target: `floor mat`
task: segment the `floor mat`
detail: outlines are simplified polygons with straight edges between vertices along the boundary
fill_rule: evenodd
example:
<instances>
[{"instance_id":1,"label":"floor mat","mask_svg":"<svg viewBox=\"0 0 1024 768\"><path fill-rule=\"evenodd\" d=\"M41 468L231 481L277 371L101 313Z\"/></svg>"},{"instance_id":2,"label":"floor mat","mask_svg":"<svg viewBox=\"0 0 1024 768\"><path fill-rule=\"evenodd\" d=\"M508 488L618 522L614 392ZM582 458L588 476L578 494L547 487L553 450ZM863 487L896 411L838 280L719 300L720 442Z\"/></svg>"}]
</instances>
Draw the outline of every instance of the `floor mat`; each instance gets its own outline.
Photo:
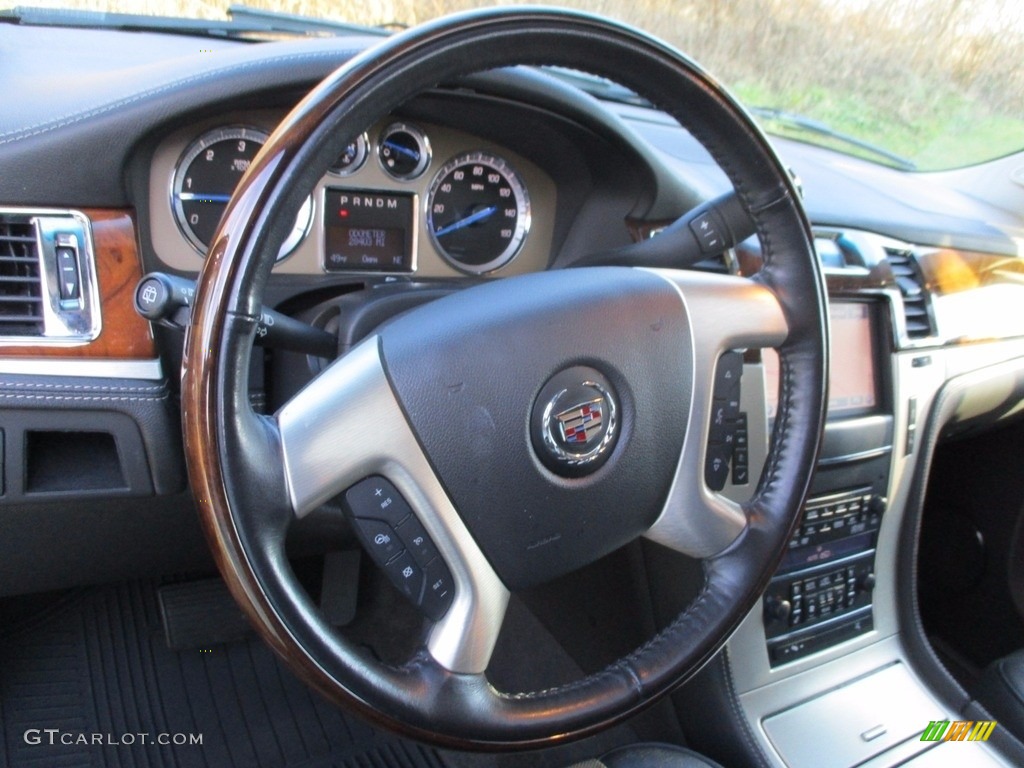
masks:
<instances>
[{"instance_id":1,"label":"floor mat","mask_svg":"<svg viewBox=\"0 0 1024 768\"><path fill-rule=\"evenodd\" d=\"M434 750L387 735L327 704L300 684L257 639L186 652L167 649L153 586L135 583L86 591L12 630L8 626L0 643L0 765L17 768L443 768L444 762Z\"/></svg>"}]
</instances>

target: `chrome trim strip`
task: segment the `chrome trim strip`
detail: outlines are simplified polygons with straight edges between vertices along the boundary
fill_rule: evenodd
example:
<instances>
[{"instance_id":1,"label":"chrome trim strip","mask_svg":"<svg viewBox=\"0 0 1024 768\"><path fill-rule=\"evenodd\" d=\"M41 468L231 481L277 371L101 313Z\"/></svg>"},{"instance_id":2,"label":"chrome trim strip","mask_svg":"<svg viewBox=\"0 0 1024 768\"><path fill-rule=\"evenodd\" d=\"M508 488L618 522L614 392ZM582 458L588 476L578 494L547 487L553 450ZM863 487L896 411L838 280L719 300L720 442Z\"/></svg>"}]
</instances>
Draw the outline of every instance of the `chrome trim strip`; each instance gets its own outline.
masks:
<instances>
[{"instance_id":1,"label":"chrome trim strip","mask_svg":"<svg viewBox=\"0 0 1024 768\"><path fill-rule=\"evenodd\" d=\"M851 623L867 616L871 616L873 609L871 605L866 605L851 611L844 611L825 620L765 640L768 646L778 645L787 642L793 642L811 638L822 632L846 623ZM827 647L831 648L854 639L858 639L860 634L842 641L838 641ZM780 666L793 662L781 662ZM868 634L874 630L868 630L864 634ZM821 650L807 654L820 653Z\"/></svg>"},{"instance_id":2,"label":"chrome trim strip","mask_svg":"<svg viewBox=\"0 0 1024 768\"><path fill-rule=\"evenodd\" d=\"M103 359L17 358L0 357L0 374L73 377L151 380L155 381L164 378L160 359L140 360L116 359Z\"/></svg>"},{"instance_id":3,"label":"chrome trim strip","mask_svg":"<svg viewBox=\"0 0 1024 768\"><path fill-rule=\"evenodd\" d=\"M418 444L387 379L380 356L378 337L373 336L332 364L277 412L287 489L295 513L300 518L364 477L375 474L386 476L403 495L429 533L450 570L455 584L455 599L445 616L432 627L426 647L439 664L455 673L480 674L486 670L503 621L509 595L452 504Z\"/></svg>"},{"instance_id":4,"label":"chrome trim strip","mask_svg":"<svg viewBox=\"0 0 1024 768\"><path fill-rule=\"evenodd\" d=\"M881 447L844 455L819 459L817 463L817 467L825 467L860 461L879 457L891 453L892 449L892 445L887 445Z\"/></svg>"}]
</instances>

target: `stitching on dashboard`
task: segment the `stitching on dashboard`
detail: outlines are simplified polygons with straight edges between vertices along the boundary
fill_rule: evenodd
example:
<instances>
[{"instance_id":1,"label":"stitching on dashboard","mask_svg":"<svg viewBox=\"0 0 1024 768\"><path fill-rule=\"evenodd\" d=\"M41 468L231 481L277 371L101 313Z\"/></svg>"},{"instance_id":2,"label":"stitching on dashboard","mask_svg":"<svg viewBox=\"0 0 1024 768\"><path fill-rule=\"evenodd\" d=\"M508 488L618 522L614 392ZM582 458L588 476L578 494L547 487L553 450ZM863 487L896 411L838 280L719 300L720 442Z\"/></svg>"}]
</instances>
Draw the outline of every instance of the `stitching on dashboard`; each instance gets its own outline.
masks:
<instances>
[{"instance_id":1,"label":"stitching on dashboard","mask_svg":"<svg viewBox=\"0 0 1024 768\"><path fill-rule=\"evenodd\" d=\"M254 62L220 68L170 82L156 88L152 88L125 99L121 99L102 106L82 111L69 113L57 118L5 133L0 133L0 146L36 136L62 128L143 100L156 95L185 86L209 80L217 79L227 73L240 72L264 66L269 63L284 63L296 60L350 58L359 52L351 49L337 51L325 51L314 53L292 54L264 59Z\"/></svg>"},{"instance_id":2,"label":"stitching on dashboard","mask_svg":"<svg viewBox=\"0 0 1024 768\"><path fill-rule=\"evenodd\" d=\"M73 395L51 395L16 393L0 393L0 399L23 401L79 401L102 402L128 401L135 402L157 402L168 399L166 394L152 397L128 396L103 396Z\"/></svg>"},{"instance_id":3,"label":"stitching on dashboard","mask_svg":"<svg viewBox=\"0 0 1024 768\"><path fill-rule=\"evenodd\" d=\"M20 382L0 381L0 390L11 389L46 390L77 391L104 392L139 393L157 393L166 390L165 385L133 386L79 385L67 384Z\"/></svg>"}]
</instances>

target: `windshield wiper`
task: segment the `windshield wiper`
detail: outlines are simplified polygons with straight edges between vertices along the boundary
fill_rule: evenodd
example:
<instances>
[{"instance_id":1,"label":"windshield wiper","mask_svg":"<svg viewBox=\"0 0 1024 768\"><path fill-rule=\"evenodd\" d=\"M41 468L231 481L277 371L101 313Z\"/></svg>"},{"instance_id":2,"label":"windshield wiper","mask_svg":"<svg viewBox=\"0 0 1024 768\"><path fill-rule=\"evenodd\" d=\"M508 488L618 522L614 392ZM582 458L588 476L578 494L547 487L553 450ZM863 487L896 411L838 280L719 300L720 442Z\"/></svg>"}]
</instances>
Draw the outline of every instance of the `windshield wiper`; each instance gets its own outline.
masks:
<instances>
[{"instance_id":1,"label":"windshield wiper","mask_svg":"<svg viewBox=\"0 0 1024 768\"><path fill-rule=\"evenodd\" d=\"M54 8L27 7L21 6L0 11L0 22L24 25L114 29L127 31L168 33L198 36L249 39L287 35L294 36L320 37L354 33L386 36L391 33L386 29L342 22L305 18L301 16L249 8L241 5L232 5L228 11L230 19L224 21Z\"/></svg>"},{"instance_id":2,"label":"windshield wiper","mask_svg":"<svg viewBox=\"0 0 1024 768\"><path fill-rule=\"evenodd\" d=\"M823 122L801 115L774 108L752 107L748 110L755 116L767 121L778 123L784 127L822 136L859 149L870 154L884 159L901 170L913 171L917 169L916 163L876 145L853 136L835 130Z\"/></svg>"}]
</instances>

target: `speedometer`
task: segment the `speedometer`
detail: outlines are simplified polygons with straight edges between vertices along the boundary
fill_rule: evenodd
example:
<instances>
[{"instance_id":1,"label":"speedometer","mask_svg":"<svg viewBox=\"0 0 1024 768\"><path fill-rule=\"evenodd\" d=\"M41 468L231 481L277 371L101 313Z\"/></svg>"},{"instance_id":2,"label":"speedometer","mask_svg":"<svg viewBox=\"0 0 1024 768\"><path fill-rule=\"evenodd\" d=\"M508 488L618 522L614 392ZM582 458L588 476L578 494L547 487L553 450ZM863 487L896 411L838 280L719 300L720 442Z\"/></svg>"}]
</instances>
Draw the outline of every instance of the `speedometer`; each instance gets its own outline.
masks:
<instances>
[{"instance_id":1,"label":"speedometer","mask_svg":"<svg viewBox=\"0 0 1024 768\"><path fill-rule=\"evenodd\" d=\"M459 270L480 275L495 270L511 261L520 250L529 232L531 218L529 197L525 186L517 173L501 158L482 152L473 152L457 156L443 166L432 183L427 198L427 223L430 236L441 255Z\"/></svg>"}]
</instances>

